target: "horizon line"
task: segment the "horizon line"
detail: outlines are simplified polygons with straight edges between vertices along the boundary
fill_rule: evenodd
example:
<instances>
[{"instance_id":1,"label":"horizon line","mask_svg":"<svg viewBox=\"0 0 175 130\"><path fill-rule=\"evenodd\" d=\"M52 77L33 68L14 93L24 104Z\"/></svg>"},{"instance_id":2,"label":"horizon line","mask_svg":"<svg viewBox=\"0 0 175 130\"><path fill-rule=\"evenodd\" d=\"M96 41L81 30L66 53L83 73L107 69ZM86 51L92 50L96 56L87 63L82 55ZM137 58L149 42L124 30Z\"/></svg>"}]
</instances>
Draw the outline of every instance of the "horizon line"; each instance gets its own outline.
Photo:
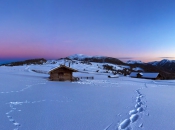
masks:
<instances>
[{"instance_id":1,"label":"horizon line","mask_svg":"<svg viewBox=\"0 0 175 130\"><path fill-rule=\"evenodd\" d=\"M118 59L125 63L130 60L133 61L140 61L144 63L147 63L156 61L160 61L165 59L170 60L168 59L172 60L175 60L175 57L156 57L152 58L154 57L151 58L143 57L120 57L116 58L117 57L112 57L110 58L114 58ZM13 57L9 58L10 57L6 58L0 58L0 64L3 65L1 64L6 64L14 62L18 62L27 60L36 59L40 59L42 58L34 57L30 57L32 58L26 57L18 57L20 58L16 57L12 58ZM47 58L41 57L47 60L60 60L58 59L69 57L67 56L59 58L53 58L49 57L51 58ZM143 58L144 58L146 59L144 60ZM105 56L108 57L110 56Z\"/></svg>"}]
</instances>

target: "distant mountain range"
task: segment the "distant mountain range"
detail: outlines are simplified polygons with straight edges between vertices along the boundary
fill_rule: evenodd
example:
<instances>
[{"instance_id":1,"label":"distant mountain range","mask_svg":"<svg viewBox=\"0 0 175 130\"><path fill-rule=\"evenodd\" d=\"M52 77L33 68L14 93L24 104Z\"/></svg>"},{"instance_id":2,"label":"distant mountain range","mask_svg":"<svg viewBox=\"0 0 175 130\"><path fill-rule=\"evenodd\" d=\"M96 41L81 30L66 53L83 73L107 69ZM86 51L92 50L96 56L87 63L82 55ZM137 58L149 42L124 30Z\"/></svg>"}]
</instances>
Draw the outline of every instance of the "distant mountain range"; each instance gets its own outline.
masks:
<instances>
[{"instance_id":1,"label":"distant mountain range","mask_svg":"<svg viewBox=\"0 0 175 130\"><path fill-rule=\"evenodd\" d=\"M149 62L149 64L151 64L155 66L158 66L167 68L171 68L175 67L175 60L172 60L164 59L160 61Z\"/></svg>"},{"instance_id":2,"label":"distant mountain range","mask_svg":"<svg viewBox=\"0 0 175 130\"><path fill-rule=\"evenodd\" d=\"M159 67L160 69L164 69L168 70L172 72L175 72L175 60L172 60L164 59L160 61L149 62L150 65L151 63L151 65Z\"/></svg>"},{"instance_id":3,"label":"distant mountain range","mask_svg":"<svg viewBox=\"0 0 175 130\"><path fill-rule=\"evenodd\" d=\"M120 65L124 65L125 63L116 58L109 57L103 56L89 56L81 54L77 54L69 56L66 58L73 60L87 61L92 62L107 63L117 64Z\"/></svg>"},{"instance_id":4,"label":"distant mountain range","mask_svg":"<svg viewBox=\"0 0 175 130\"><path fill-rule=\"evenodd\" d=\"M139 71L143 70L146 72L158 72L166 78L164 79L175 79L175 60L169 60L165 59L160 61L156 61L147 63L143 63L142 61L134 61L130 60L125 63L116 58L103 56L89 56L81 54L75 54L61 59L73 60L77 60L87 62L93 62L104 63L108 63L118 65L123 65L128 66L130 67L130 71L136 71L138 70L134 69L138 67L141 68ZM4 64L2 65L11 66L25 65L36 64L44 64L48 61L47 60L42 58L40 59L34 59L17 62L7 63L9 64ZM52 60L52 63L54 63L58 60Z\"/></svg>"},{"instance_id":5,"label":"distant mountain range","mask_svg":"<svg viewBox=\"0 0 175 130\"><path fill-rule=\"evenodd\" d=\"M47 62L47 60L43 58L39 58L41 59L32 59L21 61L13 62L5 64L0 65L3 66L1 65L9 66L17 66L24 65L37 64L42 64Z\"/></svg>"}]
</instances>

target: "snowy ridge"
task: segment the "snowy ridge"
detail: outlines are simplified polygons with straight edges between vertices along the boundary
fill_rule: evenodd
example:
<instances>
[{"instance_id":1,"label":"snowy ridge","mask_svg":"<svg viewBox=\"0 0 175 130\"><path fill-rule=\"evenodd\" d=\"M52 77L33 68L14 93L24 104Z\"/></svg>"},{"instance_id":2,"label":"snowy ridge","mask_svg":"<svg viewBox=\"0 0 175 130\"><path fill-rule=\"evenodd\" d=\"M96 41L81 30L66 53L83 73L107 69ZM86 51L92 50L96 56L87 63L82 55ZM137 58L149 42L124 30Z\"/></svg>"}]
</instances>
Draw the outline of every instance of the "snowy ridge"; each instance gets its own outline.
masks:
<instances>
[{"instance_id":1,"label":"snowy ridge","mask_svg":"<svg viewBox=\"0 0 175 130\"><path fill-rule=\"evenodd\" d=\"M151 64L157 66L159 65L162 66L166 64L170 64L175 63L175 60L172 60L164 59L160 61L149 62L149 64Z\"/></svg>"},{"instance_id":2,"label":"snowy ridge","mask_svg":"<svg viewBox=\"0 0 175 130\"><path fill-rule=\"evenodd\" d=\"M66 57L72 60L76 60L87 61L91 62L106 63L110 63L124 65L124 63L118 59L116 58L104 56L89 56L82 54L76 54Z\"/></svg>"},{"instance_id":3,"label":"snowy ridge","mask_svg":"<svg viewBox=\"0 0 175 130\"><path fill-rule=\"evenodd\" d=\"M161 70L166 71L169 73L170 73L168 77L172 77L170 76L173 75L172 78L173 79L174 79L175 69L175 60L172 60L164 59L160 61L150 62L148 63L150 64L157 67Z\"/></svg>"},{"instance_id":4,"label":"snowy ridge","mask_svg":"<svg viewBox=\"0 0 175 130\"><path fill-rule=\"evenodd\" d=\"M83 60L87 58L95 58L99 59L106 58L106 56L90 56L82 54L75 54L67 57L70 59L75 60Z\"/></svg>"},{"instance_id":5,"label":"snowy ridge","mask_svg":"<svg viewBox=\"0 0 175 130\"><path fill-rule=\"evenodd\" d=\"M129 64L144 64L142 61L138 60L130 60L125 63Z\"/></svg>"}]
</instances>

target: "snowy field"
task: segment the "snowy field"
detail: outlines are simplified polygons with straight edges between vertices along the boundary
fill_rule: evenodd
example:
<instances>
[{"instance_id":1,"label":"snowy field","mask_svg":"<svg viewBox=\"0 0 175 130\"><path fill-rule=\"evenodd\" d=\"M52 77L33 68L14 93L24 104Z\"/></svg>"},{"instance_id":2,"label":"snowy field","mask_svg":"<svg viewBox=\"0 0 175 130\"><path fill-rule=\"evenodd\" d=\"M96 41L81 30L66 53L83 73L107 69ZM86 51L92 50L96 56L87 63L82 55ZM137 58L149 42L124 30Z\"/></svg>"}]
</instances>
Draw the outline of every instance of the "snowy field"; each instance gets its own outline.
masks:
<instances>
[{"instance_id":1,"label":"snowy field","mask_svg":"<svg viewBox=\"0 0 175 130\"><path fill-rule=\"evenodd\" d=\"M80 76L85 75L94 76L94 80L82 80L78 82L64 82L48 81L48 74L37 73L30 71L29 67L23 66L17 67L0 67L0 122L0 130L119 130L123 129L128 130L175 130L175 124L174 120L175 114L175 81L170 80L168 81L157 81L141 79L135 79L133 78L120 76L119 78L107 78L107 74L98 74L92 73L88 74L82 73L75 73L74 76Z\"/></svg>"}]
</instances>

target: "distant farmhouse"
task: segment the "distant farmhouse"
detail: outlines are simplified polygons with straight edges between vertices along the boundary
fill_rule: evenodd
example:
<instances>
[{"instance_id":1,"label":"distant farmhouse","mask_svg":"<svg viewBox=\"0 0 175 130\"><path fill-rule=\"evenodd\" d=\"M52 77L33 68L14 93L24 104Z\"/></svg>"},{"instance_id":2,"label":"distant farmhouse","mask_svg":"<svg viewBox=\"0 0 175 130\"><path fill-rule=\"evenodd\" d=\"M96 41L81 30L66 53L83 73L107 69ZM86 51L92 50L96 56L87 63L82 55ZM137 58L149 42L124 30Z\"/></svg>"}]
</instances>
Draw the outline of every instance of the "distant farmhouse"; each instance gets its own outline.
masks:
<instances>
[{"instance_id":1,"label":"distant farmhouse","mask_svg":"<svg viewBox=\"0 0 175 130\"><path fill-rule=\"evenodd\" d=\"M73 74L72 76L73 72L79 72L76 70L71 68L64 65L60 65L60 66L55 68L50 71L49 70L50 78L49 76L50 80L57 81L73 81Z\"/></svg>"},{"instance_id":2,"label":"distant farmhouse","mask_svg":"<svg viewBox=\"0 0 175 130\"><path fill-rule=\"evenodd\" d=\"M130 77L135 78L142 78L147 79L160 80L164 78L158 73L152 73L140 72L142 73L138 72L131 72Z\"/></svg>"}]
</instances>

